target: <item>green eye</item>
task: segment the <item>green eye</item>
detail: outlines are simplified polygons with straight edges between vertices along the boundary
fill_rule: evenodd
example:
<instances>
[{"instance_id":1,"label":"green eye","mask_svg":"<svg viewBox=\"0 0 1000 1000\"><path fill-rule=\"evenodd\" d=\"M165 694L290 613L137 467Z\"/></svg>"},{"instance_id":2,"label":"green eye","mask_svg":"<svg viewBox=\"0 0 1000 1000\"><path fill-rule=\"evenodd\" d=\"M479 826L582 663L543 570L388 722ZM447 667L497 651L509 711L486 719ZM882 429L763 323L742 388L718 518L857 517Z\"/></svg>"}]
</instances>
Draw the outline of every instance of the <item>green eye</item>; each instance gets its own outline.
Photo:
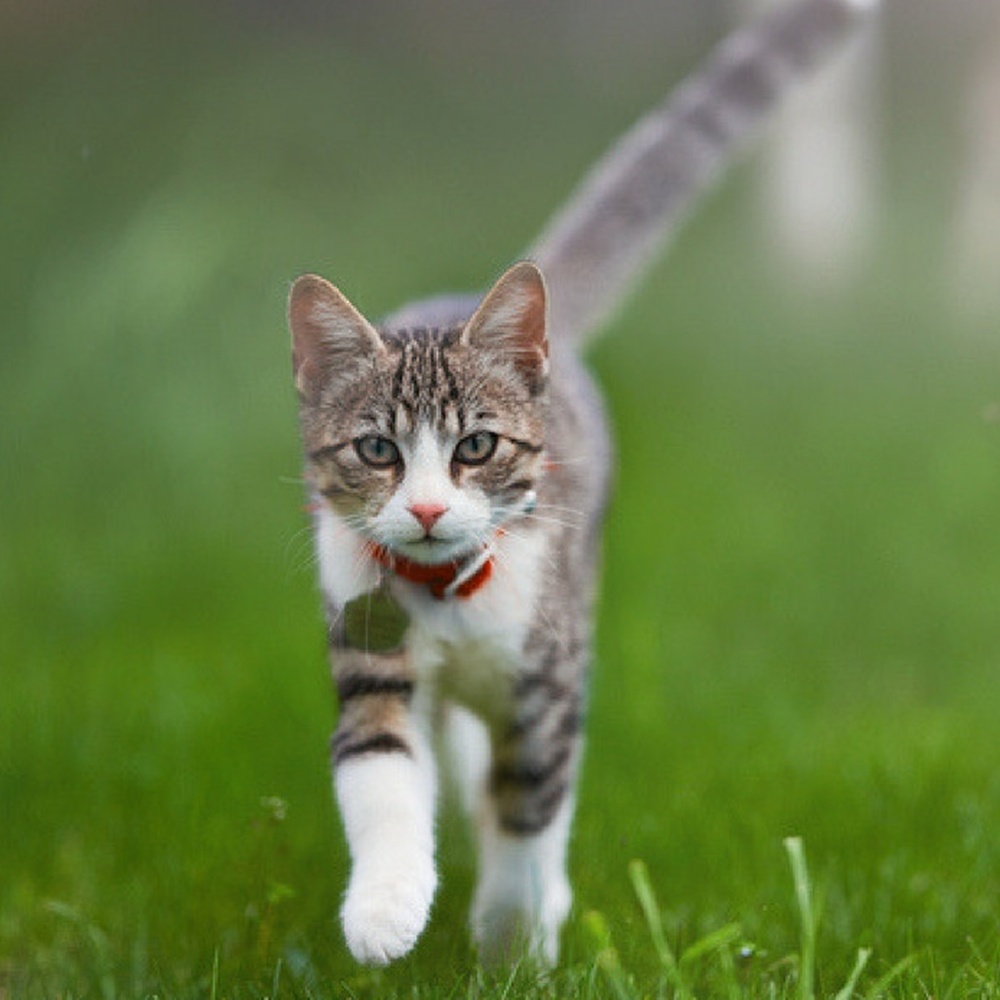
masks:
<instances>
[{"instance_id":1,"label":"green eye","mask_svg":"<svg viewBox=\"0 0 1000 1000\"><path fill-rule=\"evenodd\" d=\"M355 440L354 445L356 452L361 460L370 466L377 468L386 468L396 465L400 460L400 454L396 445L387 438L375 435L369 435Z\"/></svg>"},{"instance_id":2,"label":"green eye","mask_svg":"<svg viewBox=\"0 0 1000 1000\"><path fill-rule=\"evenodd\" d=\"M454 452L454 460L464 465L479 465L484 463L493 455L498 443L498 436L491 432L482 431L471 434L459 441Z\"/></svg>"}]
</instances>

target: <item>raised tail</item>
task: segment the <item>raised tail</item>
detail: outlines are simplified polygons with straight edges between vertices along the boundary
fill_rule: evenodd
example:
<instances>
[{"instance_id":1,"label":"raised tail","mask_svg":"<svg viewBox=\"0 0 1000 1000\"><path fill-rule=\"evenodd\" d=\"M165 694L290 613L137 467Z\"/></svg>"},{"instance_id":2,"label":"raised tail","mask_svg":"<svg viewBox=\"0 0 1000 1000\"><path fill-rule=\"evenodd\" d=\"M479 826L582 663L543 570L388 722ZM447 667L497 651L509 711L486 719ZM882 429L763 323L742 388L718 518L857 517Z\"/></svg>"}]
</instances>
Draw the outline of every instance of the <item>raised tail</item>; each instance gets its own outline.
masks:
<instances>
[{"instance_id":1,"label":"raised tail","mask_svg":"<svg viewBox=\"0 0 1000 1000\"><path fill-rule=\"evenodd\" d=\"M678 227L688 209L737 154L757 126L795 85L837 48L862 16L876 6L879 0L797 0L724 40L701 68L625 134L597 163L564 207L552 219L526 255L541 267L550 289L550 326L554 337L582 343L615 311Z\"/></svg>"}]
</instances>

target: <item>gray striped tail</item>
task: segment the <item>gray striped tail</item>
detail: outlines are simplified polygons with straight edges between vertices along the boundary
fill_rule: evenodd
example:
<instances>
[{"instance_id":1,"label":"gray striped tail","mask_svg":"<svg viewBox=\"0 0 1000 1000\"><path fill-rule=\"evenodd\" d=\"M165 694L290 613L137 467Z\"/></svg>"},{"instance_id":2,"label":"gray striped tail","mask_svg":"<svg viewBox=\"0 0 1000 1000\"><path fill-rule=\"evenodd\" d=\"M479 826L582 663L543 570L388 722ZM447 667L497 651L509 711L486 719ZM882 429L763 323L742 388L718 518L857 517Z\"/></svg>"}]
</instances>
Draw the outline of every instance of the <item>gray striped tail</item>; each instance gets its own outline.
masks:
<instances>
[{"instance_id":1,"label":"gray striped tail","mask_svg":"<svg viewBox=\"0 0 1000 1000\"><path fill-rule=\"evenodd\" d=\"M594 167L562 210L556 214L526 255L541 267L550 288L550 327L555 338L582 343L609 318L676 230L686 212L742 148L758 125L797 83L839 47L861 16L877 5L877 0L797 0L722 41L703 67L625 134Z\"/></svg>"}]
</instances>

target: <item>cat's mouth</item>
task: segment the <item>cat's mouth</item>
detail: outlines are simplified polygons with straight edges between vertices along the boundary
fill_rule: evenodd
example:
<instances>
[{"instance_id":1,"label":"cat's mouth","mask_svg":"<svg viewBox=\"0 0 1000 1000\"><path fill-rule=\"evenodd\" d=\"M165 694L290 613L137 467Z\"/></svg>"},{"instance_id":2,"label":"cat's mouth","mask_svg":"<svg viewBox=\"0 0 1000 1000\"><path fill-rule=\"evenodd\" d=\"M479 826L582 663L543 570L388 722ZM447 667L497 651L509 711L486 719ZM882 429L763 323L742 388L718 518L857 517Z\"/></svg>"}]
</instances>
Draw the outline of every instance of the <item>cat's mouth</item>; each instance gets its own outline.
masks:
<instances>
[{"instance_id":1,"label":"cat's mouth","mask_svg":"<svg viewBox=\"0 0 1000 1000\"><path fill-rule=\"evenodd\" d=\"M400 554L417 562L432 565L447 562L459 561L468 556L471 550L468 545L458 540L441 538L429 534L420 539L400 544L397 548Z\"/></svg>"},{"instance_id":2,"label":"cat's mouth","mask_svg":"<svg viewBox=\"0 0 1000 1000\"><path fill-rule=\"evenodd\" d=\"M476 557L482 548L482 544L471 544L467 538L443 538L429 534L417 539L385 543L385 547L388 552L419 564L430 566L440 565L448 563L463 563Z\"/></svg>"}]
</instances>

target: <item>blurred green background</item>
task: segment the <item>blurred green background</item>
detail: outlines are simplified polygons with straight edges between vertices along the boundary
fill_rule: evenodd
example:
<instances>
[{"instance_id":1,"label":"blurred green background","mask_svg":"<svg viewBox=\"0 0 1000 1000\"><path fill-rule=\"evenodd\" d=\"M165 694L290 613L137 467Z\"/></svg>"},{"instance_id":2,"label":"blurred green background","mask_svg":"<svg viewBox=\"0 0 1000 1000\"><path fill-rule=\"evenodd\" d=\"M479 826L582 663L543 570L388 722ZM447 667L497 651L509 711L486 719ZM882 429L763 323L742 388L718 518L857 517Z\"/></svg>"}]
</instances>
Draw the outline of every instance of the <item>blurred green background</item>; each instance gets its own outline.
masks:
<instances>
[{"instance_id":1,"label":"blurred green background","mask_svg":"<svg viewBox=\"0 0 1000 1000\"><path fill-rule=\"evenodd\" d=\"M725 6L687 2L424 4L2 2L0 24L0 995L204 995L220 983L233 995L264 995L280 968L293 989L378 995L472 975L464 914L474 865L467 837L445 813L444 888L426 938L402 971L362 975L348 959L334 917L346 870L325 759L334 717L303 500L283 301L291 278L308 269L328 275L373 317L420 294L483 287L518 254L599 151L689 70L735 18ZM589 747L573 851L578 907L604 911L637 975L650 967L624 868L630 856L645 857L680 944L734 919L765 960L746 971L750 982L776 982L796 928L779 841L801 833L824 886L827 973L835 980L861 943L875 946L874 971L917 953L921 985L965 981L995 960L1000 892L1000 613L1000 307L956 290L956 222L980 133L986 146L997 121L966 118L970 81L988 49L989 5L900 2L884 16L870 160L874 198L852 268L820 274L783 255L760 193L760 155L738 168L702 208L592 354L619 432L618 492L609 525ZM589 947L575 920L568 933L567 963L586 967Z\"/></svg>"}]
</instances>

